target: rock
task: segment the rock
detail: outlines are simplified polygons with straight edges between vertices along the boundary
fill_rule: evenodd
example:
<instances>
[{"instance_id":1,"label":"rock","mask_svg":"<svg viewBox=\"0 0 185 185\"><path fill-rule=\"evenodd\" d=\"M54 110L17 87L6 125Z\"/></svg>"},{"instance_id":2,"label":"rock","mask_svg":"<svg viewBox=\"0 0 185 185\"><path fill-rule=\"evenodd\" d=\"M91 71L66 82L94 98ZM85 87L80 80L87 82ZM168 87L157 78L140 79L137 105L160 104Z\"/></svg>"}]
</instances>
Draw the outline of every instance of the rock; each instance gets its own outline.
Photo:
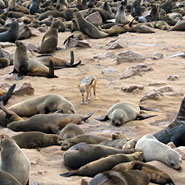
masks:
<instances>
[{"instance_id":1,"label":"rock","mask_svg":"<svg viewBox=\"0 0 185 185\"><path fill-rule=\"evenodd\" d=\"M139 70L138 70L131 68L127 68L123 74L120 78L120 79L124 79L129 78L133 76L138 76L136 75L141 76L142 76L142 75Z\"/></svg>"},{"instance_id":2,"label":"rock","mask_svg":"<svg viewBox=\"0 0 185 185\"><path fill-rule=\"evenodd\" d=\"M71 48L79 47L82 48L91 48L91 47L88 41L86 40L79 40L72 38L70 38L66 44L66 49Z\"/></svg>"},{"instance_id":3,"label":"rock","mask_svg":"<svg viewBox=\"0 0 185 185\"><path fill-rule=\"evenodd\" d=\"M150 100L148 99L153 100L160 100L162 95L162 94L155 90L150 90L152 91L147 92L144 96L140 101L141 102L146 100Z\"/></svg>"},{"instance_id":4,"label":"rock","mask_svg":"<svg viewBox=\"0 0 185 185\"><path fill-rule=\"evenodd\" d=\"M94 12L92 13L86 17L86 20L97 26L99 26L103 24L103 21L101 16L99 12Z\"/></svg>"},{"instance_id":5,"label":"rock","mask_svg":"<svg viewBox=\"0 0 185 185\"><path fill-rule=\"evenodd\" d=\"M152 83L151 83L147 86L156 86L165 85L167 83L161 82L154 82Z\"/></svg>"},{"instance_id":6,"label":"rock","mask_svg":"<svg viewBox=\"0 0 185 185\"><path fill-rule=\"evenodd\" d=\"M128 85L130 86L123 87L122 86L121 91L127 92L131 92L135 93L139 90L143 90L144 88L144 86L142 85Z\"/></svg>"},{"instance_id":7,"label":"rock","mask_svg":"<svg viewBox=\"0 0 185 185\"><path fill-rule=\"evenodd\" d=\"M89 183L92 179L93 178L87 177L83 177L81 180L81 185L88 185Z\"/></svg>"},{"instance_id":8,"label":"rock","mask_svg":"<svg viewBox=\"0 0 185 185\"><path fill-rule=\"evenodd\" d=\"M120 52L117 56L117 64L120 64L124 62L140 62L138 63L144 62L145 58L139 54L135 53L131 51L123 51L125 52Z\"/></svg>"},{"instance_id":9,"label":"rock","mask_svg":"<svg viewBox=\"0 0 185 185\"><path fill-rule=\"evenodd\" d=\"M162 93L173 92L174 91L173 87L166 85L168 86L164 86L156 89L154 89L160 93Z\"/></svg>"},{"instance_id":10,"label":"rock","mask_svg":"<svg viewBox=\"0 0 185 185\"><path fill-rule=\"evenodd\" d=\"M0 88L4 89L5 88L9 88L11 85L9 83L3 82L1 83L0 84Z\"/></svg>"},{"instance_id":11,"label":"rock","mask_svg":"<svg viewBox=\"0 0 185 185\"><path fill-rule=\"evenodd\" d=\"M152 59L154 60L158 60L164 58L164 55L163 54L159 52L155 52L154 54L153 52Z\"/></svg>"},{"instance_id":12,"label":"rock","mask_svg":"<svg viewBox=\"0 0 185 185\"><path fill-rule=\"evenodd\" d=\"M33 95L34 94L34 90L36 90L32 87L31 83L23 83L22 85L15 89L14 93L12 94L19 95Z\"/></svg>"},{"instance_id":13,"label":"rock","mask_svg":"<svg viewBox=\"0 0 185 185\"><path fill-rule=\"evenodd\" d=\"M16 80L16 74L12 74L14 73L10 74L6 74L2 77L6 80Z\"/></svg>"},{"instance_id":14,"label":"rock","mask_svg":"<svg viewBox=\"0 0 185 185\"><path fill-rule=\"evenodd\" d=\"M179 79L179 75L170 75L167 79L167 80L174 81L178 79Z\"/></svg>"},{"instance_id":15,"label":"rock","mask_svg":"<svg viewBox=\"0 0 185 185\"><path fill-rule=\"evenodd\" d=\"M108 74L118 72L116 69L112 68L105 68L102 70L102 74Z\"/></svg>"},{"instance_id":16,"label":"rock","mask_svg":"<svg viewBox=\"0 0 185 185\"><path fill-rule=\"evenodd\" d=\"M102 60L108 58L115 58L115 53L113 51L109 51L107 52L106 52L102 54L95 56L92 58Z\"/></svg>"},{"instance_id":17,"label":"rock","mask_svg":"<svg viewBox=\"0 0 185 185\"><path fill-rule=\"evenodd\" d=\"M12 46L16 46L15 45L14 43L6 42L0 42L1 47L3 48Z\"/></svg>"},{"instance_id":18,"label":"rock","mask_svg":"<svg viewBox=\"0 0 185 185\"><path fill-rule=\"evenodd\" d=\"M176 52L172 55L168 56L168 58L181 57L185 58L185 53L183 52Z\"/></svg>"},{"instance_id":19,"label":"rock","mask_svg":"<svg viewBox=\"0 0 185 185\"><path fill-rule=\"evenodd\" d=\"M110 45L109 48L110 49L123 48L127 47L126 46L125 42L119 39L117 40Z\"/></svg>"}]
</instances>

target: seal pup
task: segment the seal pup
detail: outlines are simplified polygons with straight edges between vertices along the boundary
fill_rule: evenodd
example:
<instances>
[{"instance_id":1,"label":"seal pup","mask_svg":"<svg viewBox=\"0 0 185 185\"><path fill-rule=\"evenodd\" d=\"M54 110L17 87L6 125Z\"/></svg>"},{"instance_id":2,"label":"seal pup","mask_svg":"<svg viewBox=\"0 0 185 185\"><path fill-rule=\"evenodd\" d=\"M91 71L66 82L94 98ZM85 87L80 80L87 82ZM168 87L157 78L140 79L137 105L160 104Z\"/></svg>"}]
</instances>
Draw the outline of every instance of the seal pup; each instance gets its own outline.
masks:
<instances>
[{"instance_id":1,"label":"seal pup","mask_svg":"<svg viewBox=\"0 0 185 185\"><path fill-rule=\"evenodd\" d=\"M140 110L143 110L144 108L134 103L126 101L121 102L117 103L114 105L108 110L106 115L99 118L96 118L96 120L103 121L109 120L110 119L112 124L116 126L120 126L125 123L129 121L135 120L138 119L146 119L157 115L142 116L140 113Z\"/></svg>"},{"instance_id":2,"label":"seal pup","mask_svg":"<svg viewBox=\"0 0 185 185\"><path fill-rule=\"evenodd\" d=\"M27 51L27 47L26 46L23 42L17 41L16 42L16 49L14 55L14 59L13 63L14 65L14 69L13 73L16 72L18 73L16 77L17 80L21 80L24 76L24 75L37 76L41 76L49 78L52 78L57 77L54 73L53 63L54 62L50 61L50 66L49 68L44 65L33 59L29 58Z\"/></svg>"},{"instance_id":3,"label":"seal pup","mask_svg":"<svg viewBox=\"0 0 185 185\"><path fill-rule=\"evenodd\" d=\"M77 25L81 32L82 32L88 36L92 38L98 39L99 38L104 38L108 36L108 34L101 31L94 25L88 21L84 19L84 18L80 12L77 12L75 17L76 19L76 21Z\"/></svg>"},{"instance_id":4,"label":"seal pup","mask_svg":"<svg viewBox=\"0 0 185 185\"><path fill-rule=\"evenodd\" d=\"M181 158L179 154L168 146L158 141L153 135L148 134L146 135L145 135L141 138L140 138L136 144L135 148L138 149L142 150L144 158L144 160L148 162L148 161L157 160L175 169L180 169L181 167Z\"/></svg>"},{"instance_id":5,"label":"seal pup","mask_svg":"<svg viewBox=\"0 0 185 185\"><path fill-rule=\"evenodd\" d=\"M72 103L66 99L64 97L53 94L49 95L47 95L34 98L27 100L21 102L11 106L10 108L9 106L9 110L13 111L17 114L21 116L25 116L29 117L34 115L37 114L44 114L51 113L57 111L61 113L67 113L65 114L75 113L75 111L74 107Z\"/></svg>"},{"instance_id":6,"label":"seal pup","mask_svg":"<svg viewBox=\"0 0 185 185\"><path fill-rule=\"evenodd\" d=\"M72 122L76 124L81 124L82 121L85 121L93 115L93 113L89 113L88 115L84 116L82 116L78 114L67 114L55 113L53 114L39 114L35 115L30 118L26 120L20 121L14 121L7 125L8 128L13 130L14 131L22 131L26 132L31 131L38 131L50 134L59 134L60 130L65 127L68 123Z\"/></svg>"},{"instance_id":7,"label":"seal pup","mask_svg":"<svg viewBox=\"0 0 185 185\"><path fill-rule=\"evenodd\" d=\"M80 176L84 176L93 177L99 173L101 173L105 171L111 170L112 168L118 164L123 162L127 162L137 160L142 160L142 152L136 152L132 154L116 154L110 155L89 163L83 166L77 170L73 170L59 175L66 177L77 175Z\"/></svg>"},{"instance_id":8,"label":"seal pup","mask_svg":"<svg viewBox=\"0 0 185 185\"><path fill-rule=\"evenodd\" d=\"M174 121L169 125L163 129L155 133L154 135L156 139L165 144L170 143L168 142L172 142L174 143L176 147L181 146L185 146L185 140L184 136L185 132L185 123L184 125L185 117L185 98L183 98L183 99L180 106L179 111Z\"/></svg>"},{"instance_id":9,"label":"seal pup","mask_svg":"<svg viewBox=\"0 0 185 185\"><path fill-rule=\"evenodd\" d=\"M60 24L60 20L57 20L53 22L50 28L44 35L42 39L41 45L38 51L40 53L52 53L56 50L58 43L58 28Z\"/></svg>"},{"instance_id":10,"label":"seal pup","mask_svg":"<svg viewBox=\"0 0 185 185\"><path fill-rule=\"evenodd\" d=\"M116 23L125 24L127 23L125 9L124 11L124 7L122 4L118 6L117 11L115 17L115 21Z\"/></svg>"},{"instance_id":11,"label":"seal pup","mask_svg":"<svg viewBox=\"0 0 185 185\"><path fill-rule=\"evenodd\" d=\"M76 136L84 134L83 130L78 126L77 125L73 123L70 123L68 124L60 131L59 136L61 140L67 140L65 139L76 137Z\"/></svg>"},{"instance_id":12,"label":"seal pup","mask_svg":"<svg viewBox=\"0 0 185 185\"><path fill-rule=\"evenodd\" d=\"M13 139L20 148L25 148L29 149L34 148L46 147L55 145L59 145L59 136L54 134L47 134L40 132L32 131L34 132L27 132L16 135L12 137Z\"/></svg>"},{"instance_id":13,"label":"seal pup","mask_svg":"<svg viewBox=\"0 0 185 185\"><path fill-rule=\"evenodd\" d=\"M97 174L89 183L88 185L105 185L105 184L109 185L113 185L117 184L122 185L148 185L149 183L149 178L147 174L142 171L137 170L121 171L111 170L101 173Z\"/></svg>"},{"instance_id":14,"label":"seal pup","mask_svg":"<svg viewBox=\"0 0 185 185\"><path fill-rule=\"evenodd\" d=\"M96 95L96 86L97 80L96 82L96 77L92 75L91 75L89 76L88 76L82 79L78 85L78 87L80 91L82 98L81 104L88 104L88 100L91 100L91 90L93 87L93 91L94 95L96 101L97 100ZM86 92L86 101L84 101L84 95Z\"/></svg>"},{"instance_id":15,"label":"seal pup","mask_svg":"<svg viewBox=\"0 0 185 185\"><path fill-rule=\"evenodd\" d=\"M115 154L131 154L137 152L137 150L135 149L129 149L123 150L112 148L114 147L105 146L97 144L88 144L84 142L79 143L71 147L66 151L65 152L63 158L64 156L64 164L68 167L75 169L77 169L86 164L93 161L100 159L100 158Z\"/></svg>"},{"instance_id":16,"label":"seal pup","mask_svg":"<svg viewBox=\"0 0 185 185\"><path fill-rule=\"evenodd\" d=\"M19 29L19 24L15 19L11 24L8 30L4 32L0 33L0 42L9 42L16 43L14 42L18 39Z\"/></svg>"},{"instance_id":17,"label":"seal pup","mask_svg":"<svg viewBox=\"0 0 185 185\"><path fill-rule=\"evenodd\" d=\"M8 101L13 93L14 90L16 86L16 84L13 84L13 86L12 84L6 93L0 91L0 104L2 105L6 105Z\"/></svg>"},{"instance_id":18,"label":"seal pup","mask_svg":"<svg viewBox=\"0 0 185 185\"><path fill-rule=\"evenodd\" d=\"M132 162L121 163L117 165L112 169L114 170L123 171L136 170L140 170L146 173L148 176L151 182L158 184L168 184L175 185L173 181L169 175L163 171L159 169L154 166L145 163L140 161L130 161Z\"/></svg>"},{"instance_id":19,"label":"seal pup","mask_svg":"<svg viewBox=\"0 0 185 185\"><path fill-rule=\"evenodd\" d=\"M21 185L20 181L19 183L18 180L16 178L9 173L5 171L1 170L0 171L0 184L3 185Z\"/></svg>"},{"instance_id":20,"label":"seal pup","mask_svg":"<svg viewBox=\"0 0 185 185\"><path fill-rule=\"evenodd\" d=\"M75 137L71 138L69 138L65 140L61 143L61 150L66 150L70 148L72 146L79 143L84 142L88 144L97 144L101 143L105 141L109 141L110 139L106 137L100 136L89 134L82 134L84 135L79 135Z\"/></svg>"},{"instance_id":21,"label":"seal pup","mask_svg":"<svg viewBox=\"0 0 185 185\"><path fill-rule=\"evenodd\" d=\"M29 179L30 164L29 160L13 139L6 135L2 135L0 136L1 144L1 170L3 170L9 173L17 179L22 185L26 185L28 183Z\"/></svg>"}]
</instances>

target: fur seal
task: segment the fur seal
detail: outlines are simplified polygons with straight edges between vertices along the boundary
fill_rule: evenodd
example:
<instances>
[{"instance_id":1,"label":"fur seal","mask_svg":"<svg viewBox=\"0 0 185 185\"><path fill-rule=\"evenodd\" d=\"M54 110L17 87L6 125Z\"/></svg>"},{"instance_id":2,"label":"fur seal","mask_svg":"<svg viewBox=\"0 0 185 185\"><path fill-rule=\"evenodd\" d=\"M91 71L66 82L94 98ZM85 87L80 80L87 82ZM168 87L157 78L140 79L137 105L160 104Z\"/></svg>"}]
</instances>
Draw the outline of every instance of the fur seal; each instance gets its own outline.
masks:
<instances>
[{"instance_id":1,"label":"fur seal","mask_svg":"<svg viewBox=\"0 0 185 185\"><path fill-rule=\"evenodd\" d=\"M132 5L131 9L131 13L133 17L140 16L141 16L142 13L141 8L141 4L140 6L141 0L135 0Z\"/></svg>"},{"instance_id":2,"label":"fur seal","mask_svg":"<svg viewBox=\"0 0 185 185\"><path fill-rule=\"evenodd\" d=\"M155 33L155 31L149 27L144 25L138 24L140 25L135 25L134 27L130 27L129 32L144 33Z\"/></svg>"},{"instance_id":3,"label":"fur seal","mask_svg":"<svg viewBox=\"0 0 185 185\"><path fill-rule=\"evenodd\" d=\"M143 172L138 170L123 171L119 171L112 170L97 174L89 183L88 185L105 185L105 184L109 185L113 185L117 184L122 185L148 185L149 183L149 178L146 173Z\"/></svg>"},{"instance_id":4,"label":"fur seal","mask_svg":"<svg viewBox=\"0 0 185 185\"><path fill-rule=\"evenodd\" d=\"M51 95L47 95L38 97L23 101L14 105L10 107L9 106L9 110L13 111L17 114L21 116L28 116L26 117L32 116L36 114L45 114L53 112L58 111L61 113L67 113L65 114L75 113L75 111L74 107L72 103L66 99L64 97L52 94Z\"/></svg>"},{"instance_id":5,"label":"fur seal","mask_svg":"<svg viewBox=\"0 0 185 185\"><path fill-rule=\"evenodd\" d=\"M59 131L63 128L69 123L72 122L77 124L81 124L82 121L86 121L87 119L93 115L93 113L90 113L84 117L78 114L67 114L56 113L52 114L39 114L35 115L28 119L24 121L15 121L10 123L7 127L15 131L26 131L24 132L33 131L38 131L50 134L59 134Z\"/></svg>"},{"instance_id":6,"label":"fur seal","mask_svg":"<svg viewBox=\"0 0 185 185\"><path fill-rule=\"evenodd\" d=\"M140 114L140 110L144 110L144 107L142 107L136 104L131 102L124 101L122 102L117 103L114 105L108 110L106 115L102 117L98 118L96 118L96 120L103 121L109 120L110 119L113 125L118 126L120 126L125 123L129 121L131 121L137 119L146 119L154 116L156 115L147 116L145 117Z\"/></svg>"},{"instance_id":7,"label":"fur seal","mask_svg":"<svg viewBox=\"0 0 185 185\"><path fill-rule=\"evenodd\" d=\"M169 166L175 169L180 169L181 167L181 158L179 154L168 146L160 142L153 136L149 134L145 135L141 138L140 138L136 144L135 148L138 149L142 150L144 158L144 160L148 162L148 161L157 160L164 163Z\"/></svg>"},{"instance_id":8,"label":"fur seal","mask_svg":"<svg viewBox=\"0 0 185 185\"><path fill-rule=\"evenodd\" d=\"M83 166L77 170L73 170L59 175L66 177L77 175L80 176L84 176L93 177L99 173L101 173L105 171L111 170L112 168L118 164L123 162L127 162L137 160L142 160L142 152L136 152L132 154L116 154L110 155L89 163Z\"/></svg>"},{"instance_id":9,"label":"fur seal","mask_svg":"<svg viewBox=\"0 0 185 185\"><path fill-rule=\"evenodd\" d=\"M62 142L61 147L62 150L66 150L70 148L72 146L79 143L84 142L88 144L98 144L104 141L106 141L111 140L106 137L93 135L91 134L82 134L84 135L79 135L75 137L66 139L66 140Z\"/></svg>"},{"instance_id":10,"label":"fur seal","mask_svg":"<svg viewBox=\"0 0 185 185\"><path fill-rule=\"evenodd\" d=\"M79 26L80 31L92 38L98 39L99 38L104 38L108 36L108 34L101 31L94 25L91 23L85 20L80 12L77 12L76 16L75 16L77 24L78 28Z\"/></svg>"},{"instance_id":11,"label":"fur seal","mask_svg":"<svg viewBox=\"0 0 185 185\"><path fill-rule=\"evenodd\" d=\"M64 68L68 68L72 67L70 68L76 67L81 64L81 61L80 61L75 64L74 63L74 53L72 50L70 53L71 58L70 62L67 62L66 60L52 56L53 55L41 55L36 57L35 59L44 65L48 67L49 67L49 64L51 60L53 61L54 69L60 68L58 69Z\"/></svg>"},{"instance_id":12,"label":"fur seal","mask_svg":"<svg viewBox=\"0 0 185 185\"><path fill-rule=\"evenodd\" d=\"M32 15L36 13L40 13L39 5L40 1L38 0L32 0L32 2L29 8L30 14L32 14Z\"/></svg>"},{"instance_id":13,"label":"fur seal","mask_svg":"<svg viewBox=\"0 0 185 185\"><path fill-rule=\"evenodd\" d=\"M40 53L51 53L55 51L57 47L58 43L58 29L60 22L60 20L57 20L53 22L50 28L44 35L42 39L41 45L38 51Z\"/></svg>"},{"instance_id":14,"label":"fur seal","mask_svg":"<svg viewBox=\"0 0 185 185\"><path fill-rule=\"evenodd\" d=\"M27 132L16 135L12 137L13 139L17 144L20 148L25 148L29 149L34 148L46 147L55 145L59 145L59 136L54 134L47 134L40 132L36 132L37 131L33 132Z\"/></svg>"},{"instance_id":15,"label":"fur seal","mask_svg":"<svg viewBox=\"0 0 185 185\"><path fill-rule=\"evenodd\" d=\"M123 163L117 165L112 169L114 170L123 171L136 170L140 170L144 172L149 176L150 182L152 182L158 184L168 184L174 185L174 183L170 176L168 174L161 170L149 164L144 163L139 161L133 161L129 162Z\"/></svg>"},{"instance_id":16,"label":"fur seal","mask_svg":"<svg viewBox=\"0 0 185 185\"><path fill-rule=\"evenodd\" d=\"M26 25L23 25L25 26L21 29L20 30L18 38L18 40L22 40L30 38L32 35L30 28Z\"/></svg>"},{"instance_id":17,"label":"fur seal","mask_svg":"<svg viewBox=\"0 0 185 185\"><path fill-rule=\"evenodd\" d=\"M138 150L133 149L123 150L112 148L114 147L105 146L97 144L88 144L84 142L82 142L80 143L75 145L71 147L66 151L65 152L63 158L64 156L64 162L66 166L75 169L77 169L86 164L93 161L100 159L100 158L115 154L131 154L136 152Z\"/></svg>"},{"instance_id":18,"label":"fur seal","mask_svg":"<svg viewBox=\"0 0 185 185\"><path fill-rule=\"evenodd\" d=\"M9 42L16 43L14 42L18 39L19 29L19 24L16 20L12 22L8 30L4 32L0 33L0 42Z\"/></svg>"},{"instance_id":19,"label":"fur seal","mask_svg":"<svg viewBox=\"0 0 185 185\"><path fill-rule=\"evenodd\" d=\"M29 179L30 164L29 160L26 156L21 150L18 145L17 145L13 139L6 135L2 135L0 136L1 144L1 170L5 171L9 173L17 179L22 185L26 185L28 183Z\"/></svg>"},{"instance_id":20,"label":"fur seal","mask_svg":"<svg viewBox=\"0 0 185 185\"><path fill-rule=\"evenodd\" d=\"M171 31L185 31L185 21L184 21L182 22L181 22L177 24L171 28Z\"/></svg>"},{"instance_id":21,"label":"fur seal","mask_svg":"<svg viewBox=\"0 0 185 185\"><path fill-rule=\"evenodd\" d=\"M50 66L49 68L44 65L33 59L29 58L27 51L27 47L26 46L23 42L17 41L16 42L16 49L14 55L14 59L13 63L14 65L14 69L13 73L16 72L18 73L16 78L17 80L21 80L24 76L24 75L37 76L41 76L49 78L51 78L58 77L54 75L54 72L53 63L54 62L50 61Z\"/></svg>"},{"instance_id":22,"label":"fur seal","mask_svg":"<svg viewBox=\"0 0 185 185\"><path fill-rule=\"evenodd\" d=\"M65 139L76 137L76 136L84 134L83 130L78 126L77 125L73 123L70 123L68 124L60 131L59 136L61 140L67 140Z\"/></svg>"},{"instance_id":23,"label":"fur seal","mask_svg":"<svg viewBox=\"0 0 185 185\"><path fill-rule=\"evenodd\" d=\"M180 106L179 111L175 119L172 123L162 130L159 131L154 134L155 138L161 142L165 144L170 143L168 142L172 142L174 143L176 147L181 146L185 146L185 140L184 136L185 132L185 123L184 125L185 117L185 98L183 98L183 99Z\"/></svg>"},{"instance_id":24,"label":"fur seal","mask_svg":"<svg viewBox=\"0 0 185 185\"><path fill-rule=\"evenodd\" d=\"M19 183L18 180L16 178L9 173L5 171L1 170L0 171L0 184L3 185L21 185L20 181Z\"/></svg>"},{"instance_id":25,"label":"fur seal","mask_svg":"<svg viewBox=\"0 0 185 185\"><path fill-rule=\"evenodd\" d=\"M115 21L116 23L125 24L127 23L125 9L124 11L124 7L121 3L121 5L119 5L115 16Z\"/></svg>"}]
</instances>

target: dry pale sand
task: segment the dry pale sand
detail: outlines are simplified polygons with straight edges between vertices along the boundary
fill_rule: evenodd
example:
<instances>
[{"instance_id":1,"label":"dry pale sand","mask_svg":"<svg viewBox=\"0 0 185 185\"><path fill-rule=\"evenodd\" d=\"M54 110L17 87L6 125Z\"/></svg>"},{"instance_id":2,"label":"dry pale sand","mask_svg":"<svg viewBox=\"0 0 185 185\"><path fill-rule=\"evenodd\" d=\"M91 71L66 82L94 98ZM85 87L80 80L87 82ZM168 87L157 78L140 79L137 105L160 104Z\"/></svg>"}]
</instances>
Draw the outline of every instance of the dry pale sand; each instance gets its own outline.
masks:
<instances>
[{"instance_id":1,"label":"dry pale sand","mask_svg":"<svg viewBox=\"0 0 185 185\"><path fill-rule=\"evenodd\" d=\"M76 63L79 59L84 64L76 68L60 69L55 72L60 78L49 79L41 77L33 77L27 76L22 80L17 82L13 80L5 80L6 74L13 70L13 66L8 67L0 70L1 82L22 84L24 82L31 82L35 90L35 94L31 96L13 96L8 102L7 107L23 100L48 94L57 94L65 97L73 103L78 114L79 113L85 115L92 111L96 111L94 115L87 123L84 123L80 126L87 132L99 133L109 136L116 131L120 131L132 138L136 137L138 138L148 133L152 134L168 125L175 117L185 92L184 81L185 59L180 57L170 58L168 57L176 52L185 52L185 32L172 32L156 30L155 34L143 34L129 33L121 34L118 38L122 40L125 44L125 48L112 50L116 54L122 51L130 50L146 57L145 63L151 63L152 71L142 73L142 76L136 76L120 81L120 77L127 67L137 64L136 62L132 63L123 63L116 66L116 58L107 58L103 60L93 59L94 56L107 52L111 41L117 39L117 37L111 37L103 39L87 39L93 48L85 49L74 49ZM120 127L115 127L111 125L109 121L105 122L98 122L92 118L105 114L108 108L119 101L127 100L138 103L145 93L157 87L148 85L157 82L162 82L163 84L156 86L158 87L169 85L178 93L174 94L166 94L156 101L152 100L147 100L141 103L146 107L154 108L159 110L156 117L140 121L132 121ZM52 147L43 148L39 151L32 149L31 150L25 149L23 150L31 161L30 184L37 180L40 185L79 185L82 177L72 177L68 178L60 177L59 174L67 171L63 161L63 153L57 145ZM97 79L97 94L98 100L93 100L87 105L80 105L81 97L77 84L80 79L88 75L95 75ZM121 88L133 84L137 84L144 85L144 89L135 94L122 92ZM178 178L173 177L175 173L171 170L169 173L178 185L183 185L185 173L185 164L183 160L181 172L176 172ZM69 56L70 50L65 50L56 51L54 55L69 60ZM32 43L36 45L40 44L43 34L39 34L41 35L22 42L27 43ZM71 34L68 33L59 33L59 47L65 48L62 44L65 38ZM164 54L164 58L159 60L152 60L151 57L154 52L160 52ZM106 74L102 74L103 68L115 68L117 72ZM5 128L1 128L0 134L5 133L9 135L18 134ZM179 75L179 79L175 81L170 81L166 79L173 74ZM11 53L15 51L15 46L4 48ZM32 57L38 55L33 52ZM155 114L149 112L147 114Z\"/></svg>"}]
</instances>

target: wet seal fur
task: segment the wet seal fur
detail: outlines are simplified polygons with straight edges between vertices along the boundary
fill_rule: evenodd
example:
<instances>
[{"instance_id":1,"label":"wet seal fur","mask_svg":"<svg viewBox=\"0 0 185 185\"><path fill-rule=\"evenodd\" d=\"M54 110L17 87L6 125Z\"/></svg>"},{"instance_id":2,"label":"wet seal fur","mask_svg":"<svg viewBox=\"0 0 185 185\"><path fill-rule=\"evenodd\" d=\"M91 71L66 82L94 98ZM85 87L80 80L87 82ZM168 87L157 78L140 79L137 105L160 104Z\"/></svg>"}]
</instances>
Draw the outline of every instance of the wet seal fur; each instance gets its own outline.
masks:
<instances>
[{"instance_id":1,"label":"wet seal fur","mask_svg":"<svg viewBox=\"0 0 185 185\"><path fill-rule=\"evenodd\" d=\"M82 121L86 121L87 119L93 115L93 113L90 113L84 117L78 114L67 114L55 113L53 114L39 114L35 115L28 119L23 121L14 121L7 125L8 128L13 130L16 131L22 131L26 132L31 131L38 131L50 134L59 134L59 131L63 128L69 123L72 122L77 124L81 124Z\"/></svg>"},{"instance_id":2,"label":"wet seal fur","mask_svg":"<svg viewBox=\"0 0 185 185\"><path fill-rule=\"evenodd\" d=\"M50 66L49 68L35 60L31 58L29 58L27 51L26 45L23 43L19 41L16 41L16 47L17 45L14 55L14 59L13 63L14 65L14 69L13 73L15 72L19 73L18 74L16 78L17 80L21 80L22 79L24 75L37 76L41 76L49 78L51 78L58 77L54 75L54 72L53 63L54 62L50 61Z\"/></svg>"},{"instance_id":3,"label":"wet seal fur","mask_svg":"<svg viewBox=\"0 0 185 185\"><path fill-rule=\"evenodd\" d=\"M70 123L68 124L60 131L59 136L61 140L67 140L65 139L76 137L76 136L84 134L83 130L77 125L73 123Z\"/></svg>"},{"instance_id":4,"label":"wet seal fur","mask_svg":"<svg viewBox=\"0 0 185 185\"><path fill-rule=\"evenodd\" d=\"M181 158L179 154L168 146L158 141L153 135L148 134L146 135L145 135L141 138L140 138L136 144L135 148L138 149L142 150L144 158L144 160L148 162L148 161L157 160L175 169L180 169L181 167Z\"/></svg>"},{"instance_id":5,"label":"wet seal fur","mask_svg":"<svg viewBox=\"0 0 185 185\"><path fill-rule=\"evenodd\" d=\"M136 152L132 154L116 154L110 155L108 156L97 160L89 163L83 166L77 170L73 170L69 172L63 173L65 174L59 174L62 176L67 177L76 175L80 176L84 176L93 177L99 173L101 173L105 171L110 170L115 166L120 163L125 162L127 162L137 160L142 160L142 152Z\"/></svg>"},{"instance_id":6,"label":"wet seal fur","mask_svg":"<svg viewBox=\"0 0 185 185\"><path fill-rule=\"evenodd\" d=\"M1 144L1 170L3 170L9 173L17 179L22 185L26 185L28 183L29 179L30 164L29 160L26 156L21 150L18 145L17 145L13 139L6 135L2 135L0 136Z\"/></svg>"},{"instance_id":7,"label":"wet seal fur","mask_svg":"<svg viewBox=\"0 0 185 185\"><path fill-rule=\"evenodd\" d=\"M155 116L155 115L146 116L142 116L140 113L140 109L143 110L148 110L136 104L131 102L124 101L122 102L117 103L114 105L108 110L106 115L102 117L98 118L96 118L96 120L103 121L105 121L110 119L113 125L118 126L120 126L125 123L129 121L135 120L138 119L146 119Z\"/></svg>"},{"instance_id":8,"label":"wet seal fur","mask_svg":"<svg viewBox=\"0 0 185 185\"><path fill-rule=\"evenodd\" d=\"M170 143L168 142L172 142L174 143L176 147L181 146L185 146L185 136L184 138L185 132L185 98L183 98L183 99L180 106L179 111L175 119L172 123L162 130L159 131L154 134L155 138L161 142L165 144Z\"/></svg>"},{"instance_id":9,"label":"wet seal fur","mask_svg":"<svg viewBox=\"0 0 185 185\"><path fill-rule=\"evenodd\" d=\"M13 139L17 144L20 148L25 148L29 149L34 148L46 147L55 145L59 145L59 136L54 134L47 134L40 132L36 132L37 131L33 132L27 132L16 135L12 137Z\"/></svg>"},{"instance_id":10,"label":"wet seal fur","mask_svg":"<svg viewBox=\"0 0 185 185\"><path fill-rule=\"evenodd\" d=\"M12 22L9 29L7 31L0 33L0 42L11 42L16 43L14 42L18 39L19 31L19 24L16 20Z\"/></svg>"},{"instance_id":11,"label":"wet seal fur","mask_svg":"<svg viewBox=\"0 0 185 185\"><path fill-rule=\"evenodd\" d=\"M75 169L77 169L86 164L93 161L100 159L100 158L115 154L131 154L136 152L138 150L134 149L129 149L123 150L112 148L114 147L105 146L97 144L88 144L84 142L79 143L71 147L66 151L65 152L63 158L64 156L64 162L66 166Z\"/></svg>"},{"instance_id":12,"label":"wet seal fur","mask_svg":"<svg viewBox=\"0 0 185 185\"><path fill-rule=\"evenodd\" d=\"M10 107L9 106L9 110L13 111L17 114L21 116L32 116L36 114L46 114L48 113L57 111L61 113L67 113L65 114L75 113L75 111L74 107L72 103L66 99L64 97L53 94L49 95L47 95L38 97L23 101L14 105Z\"/></svg>"},{"instance_id":13,"label":"wet seal fur","mask_svg":"<svg viewBox=\"0 0 185 185\"><path fill-rule=\"evenodd\" d=\"M124 171L110 170L112 171L108 171L101 173L97 174L89 183L88 185L106 185L104 184L113 185L117 185L115 184L124 185L128 185L126 184L135 185L148 185L149 183L149 178L146 173L142 172L144 171L134 170Z\"/></svg>"}]
</instances>

